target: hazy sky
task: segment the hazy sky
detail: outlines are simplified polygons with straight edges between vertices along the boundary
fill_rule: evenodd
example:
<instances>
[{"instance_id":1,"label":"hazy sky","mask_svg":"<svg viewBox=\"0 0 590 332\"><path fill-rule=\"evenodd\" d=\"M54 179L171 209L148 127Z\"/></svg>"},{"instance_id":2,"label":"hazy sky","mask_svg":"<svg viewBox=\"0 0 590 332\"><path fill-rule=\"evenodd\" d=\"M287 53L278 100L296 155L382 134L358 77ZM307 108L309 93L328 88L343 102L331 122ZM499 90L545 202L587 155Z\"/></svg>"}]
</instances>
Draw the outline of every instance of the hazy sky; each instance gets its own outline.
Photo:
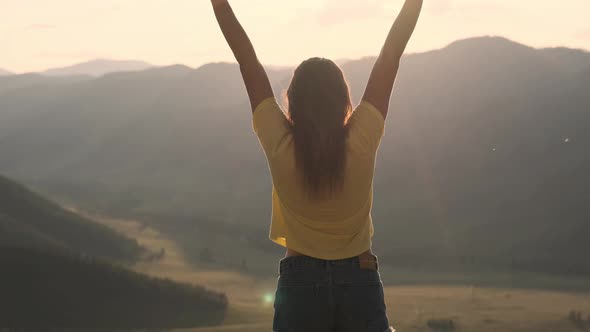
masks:
<instances>
[{"instance_id":1,"label":"hazy sky","mask_svg":"<svg viewBox=\"0 0 590 332\"><path fill-rule=\"evenodd\" d=\"M62 66L97 58L132 59L144 60L157 65L180 63L195 66L208 62L233 60L217 27L208 0L0 0L0 68L18 72L33 71ZM374 55L378 52L390 26L402 4L402 0L232 0L233 7L254 42L261 60L266 64L282 65L295 64L308 57L321 56L339 59ZM457 39L483 35L501 35L536 47L563 46L590 49L590 0L425 0L425 11L408 51L414 52L439 48Z\"/></svg>"}]
</instances>

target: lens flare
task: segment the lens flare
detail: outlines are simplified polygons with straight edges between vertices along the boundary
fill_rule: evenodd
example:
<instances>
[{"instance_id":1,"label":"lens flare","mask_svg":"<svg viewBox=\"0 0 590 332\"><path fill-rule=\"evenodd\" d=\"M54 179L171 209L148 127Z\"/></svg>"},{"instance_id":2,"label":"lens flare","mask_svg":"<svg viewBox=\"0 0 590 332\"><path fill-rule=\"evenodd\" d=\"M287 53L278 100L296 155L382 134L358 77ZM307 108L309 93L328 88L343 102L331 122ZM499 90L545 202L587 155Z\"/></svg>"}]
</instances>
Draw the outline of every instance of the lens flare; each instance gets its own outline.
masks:
<instances>
[{"instance_id":1,"label":"lens flare","mask_svg":"<svg viewBox=\"0 0 590 332\"><path fill-rule=\"evenodd\" d=\"M267 293L263 295L263 302L266 306L267 305L273 304L274 300L274 295L271 293Z\"/></svg>"}]
</instances>

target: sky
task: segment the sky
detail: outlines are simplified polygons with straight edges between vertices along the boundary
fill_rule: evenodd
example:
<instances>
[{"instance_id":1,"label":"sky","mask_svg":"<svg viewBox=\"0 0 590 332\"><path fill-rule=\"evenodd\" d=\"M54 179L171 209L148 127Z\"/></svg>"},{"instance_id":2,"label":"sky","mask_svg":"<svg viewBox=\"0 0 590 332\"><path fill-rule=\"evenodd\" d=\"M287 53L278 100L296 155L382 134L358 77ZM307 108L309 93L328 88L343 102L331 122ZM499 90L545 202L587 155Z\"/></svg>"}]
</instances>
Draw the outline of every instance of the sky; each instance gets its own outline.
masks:
<instances>
[{"instance_id":1,"label":"sky","mask_svg":"<svg viewBox=\"0 0 590 332\"><path fill-rule=\"evenodd\" d=\"M20 73L65 66L98 58L125 60L143 60L156 65L167 65L180 63L194 67L210 62L233 61L232 56L216 24L209 0L0 0L0 68ZM320 56L341 60L358 58L377 54L394 19L402 6L401 0L230 0L238 17L254 43L261 61L268 65L294 65L309 57ZM484 35L503 36L534 47L563 46L590 50L590 0L424 0L424 11L408 51L418 52L440 48L458 39Z\"/></svg>"}]
</instances>

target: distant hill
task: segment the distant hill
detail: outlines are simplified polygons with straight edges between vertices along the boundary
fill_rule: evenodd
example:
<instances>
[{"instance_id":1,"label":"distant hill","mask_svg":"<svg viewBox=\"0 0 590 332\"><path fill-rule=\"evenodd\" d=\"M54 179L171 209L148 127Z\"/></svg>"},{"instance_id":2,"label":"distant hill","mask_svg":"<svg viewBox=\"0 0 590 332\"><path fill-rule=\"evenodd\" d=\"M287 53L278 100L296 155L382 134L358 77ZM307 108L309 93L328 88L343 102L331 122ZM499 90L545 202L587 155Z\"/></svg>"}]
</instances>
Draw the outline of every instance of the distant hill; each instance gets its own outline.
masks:
<instances>
[{"instance_id":1,"label":"distant hill","mask_svg":"<svg viewBox=\"0 0 590 332\"><path fill-rule=\"evenodd\" d=\"M3 269L0 284L0 325L5 327L32 328L58 328L72 327L137 329L142 328L183 328L218 325L223 321L228 301L224 294L211 292L201 287L180 284L167 280L156 279L130 271L107 261L134 263L144 251L135 241L118 234L108 228L66 210L8 179L0 177L0 265Z\"/></svg>"},{"instance_id":2,"label":"distant hill","mask_svg":"<svg viewBox=\"0 0 590 332\"><path fill-rule=\"evenodd\" d=\"M6 76L14 74L10 72L2 69L0 69L0 76Z\"/></svg>"},{"instance_id":3,"label":"distant hill","mask_svg":"<svg viewBox=\"0 0 590 332\"><path fill-rule=\"evenodd\" d=\"M68 251L91 256L100 257L114 261L135 262L144 250L137 242L76 214L65 210L56 204L34 193L17 183L0 176L0 247L9 246Z\"/></svg>"},{"instance_id":4,"label":"distant hill","mask_svg":"<svg viewBox=\"0 0 590 332\"><path fill-rule=\"evenodd\" d=\"M530 270L555 273L590 273L590 264L583 254L590 251L589 197L590 127L590 53L567 49L536 49L501 38L485 37L459 41L439 50L404 57L392 102L385 136L379 152L375 185L374 223L376 228L375 249L386 264L423 268L435 265L473 264L495 268ZM251 114L237 65L218 63L195 69L180 66L152 69L135 73L113 73L99 78L67 83L48 80L2 93L1 86L14 86L20 75L0 78L0 171L76 204L110 214L137 217L152 221L180 240L188 254L198 258L203 248L225 252L233 245L261 254L281 250L266 240L270 213L270 180L265 159L251 128ZM343 63L356 102L360 100L374 57ZM289 85L290 70L269 70L277 96Z\"/></svg>"},{"instance_id":5,"label":"distant hill","mask_svg":"<svg viewBox=\"0 0 590 332\"><path fill-rule=\"evenodd\" d=\"M60 253L18 248L9 248L0 246L0 266L2 266L2 276L0 280L0 293L2 297L0 304L0 324L5 328L15 328L31 330L45 330L51 328L134 329L191 328L195 327L219 325L224 319L228 301L225 295L212 292L200 287L180 284L165 280L152 278L114 266L99 260Z\"/></svg>"},{"instance_id":6,"label":"distant hill","mask_svg":"<svg viewBox=\"0 0 590 332\"><path fill-rule=\"evenodd\" d=\"M124 72L141 71L153 67L151 64L140 61L123 61L100 59L90 61L62 68L49 69L41 74L51 76L75 76L79 75L102 76L102 75L114 72Z\"/></svg>"}]
</instances>

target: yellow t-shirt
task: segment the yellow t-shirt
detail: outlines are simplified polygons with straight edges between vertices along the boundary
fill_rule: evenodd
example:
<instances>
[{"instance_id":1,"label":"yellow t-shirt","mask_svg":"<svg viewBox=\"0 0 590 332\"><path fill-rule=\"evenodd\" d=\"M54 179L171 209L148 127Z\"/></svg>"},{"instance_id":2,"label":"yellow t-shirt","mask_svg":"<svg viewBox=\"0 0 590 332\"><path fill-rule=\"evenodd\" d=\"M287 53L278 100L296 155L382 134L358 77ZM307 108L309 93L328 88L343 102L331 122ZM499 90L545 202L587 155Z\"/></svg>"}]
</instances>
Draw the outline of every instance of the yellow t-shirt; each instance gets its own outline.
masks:
<instances>
[{"instance_id":1,"label":"yellow t-shirt","mask_svg":"<svg viewBox=\"0 0 590 332\"><path fill-rule=\"evenodd\" d=\"M347 145L347 162L343 189L329 199L315 200L307 197L297 174L293 141L286 118L275 98L267 98L253 112L253 127L266 154L273 181L272 200L272 218L269 238L276 243L306 255L322 259L341 259L356 256L369 249L374 231L371 215L373 199L373 179L376 155L384 130L384 118L374 106L364 100L354 111L349 121L349 133Z\"/></svg>"}]
</instances>

